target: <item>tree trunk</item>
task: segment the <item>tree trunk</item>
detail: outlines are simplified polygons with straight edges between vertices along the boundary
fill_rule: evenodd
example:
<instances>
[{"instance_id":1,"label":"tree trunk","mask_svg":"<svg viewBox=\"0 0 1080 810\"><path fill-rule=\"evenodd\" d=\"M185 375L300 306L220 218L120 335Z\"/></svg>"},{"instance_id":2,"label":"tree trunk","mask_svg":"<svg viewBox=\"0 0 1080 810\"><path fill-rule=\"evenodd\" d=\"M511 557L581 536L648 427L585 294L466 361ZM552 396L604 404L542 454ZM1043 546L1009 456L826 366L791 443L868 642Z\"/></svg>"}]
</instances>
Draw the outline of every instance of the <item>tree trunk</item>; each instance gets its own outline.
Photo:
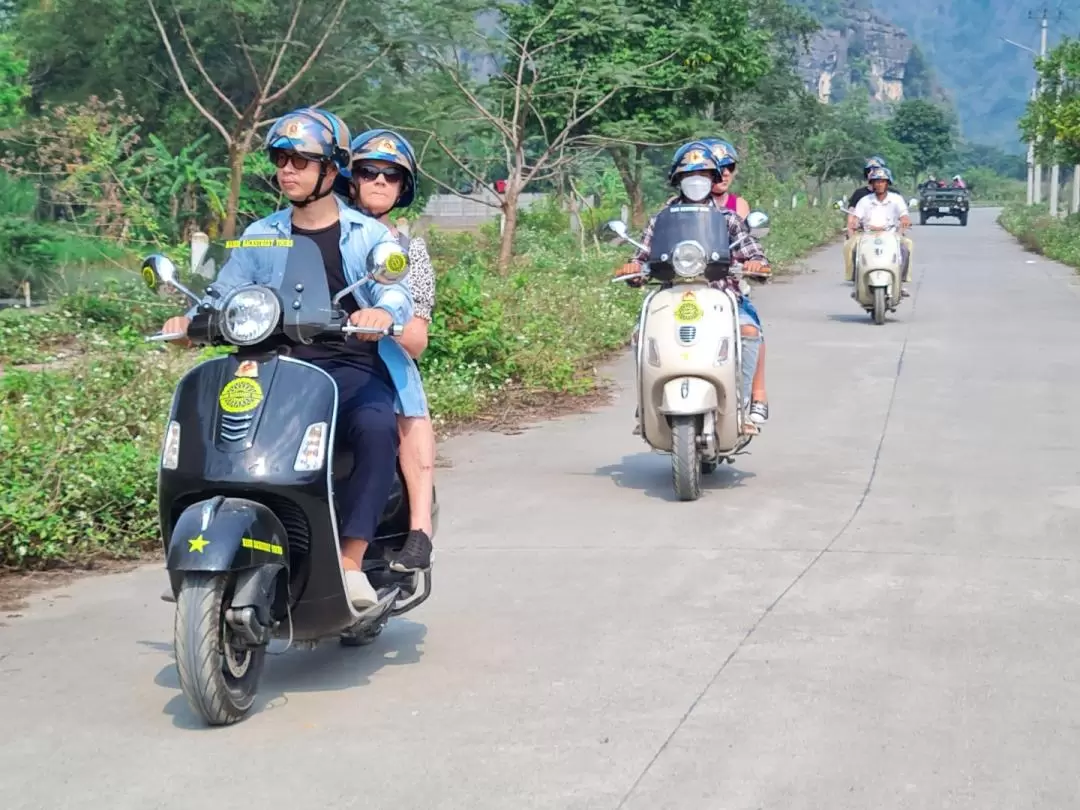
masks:
<instances>
[{"instance_id":1,"label":"tree trunk","mask_svg":"<svg viewBox=\"0 0 1080 810\"><path fill-rule=\"evenodd\" d=\"M242 187L245 157L250 150L254 132L253 125L248 123L247 117L232 133L228 154L230 173L229 190L221 237L227 240L235 237L240 192ZM248 110L246 115L257 117L259 111Z\"/></svg>"},{"instance_id":2,"label":"tree trunk","mask_svg":"<svg viewBox=\"0 0 1080 810\"><path fill-rule=\"evenodd\" d=\"M504 226L501 238L500 249L497 268L500 276L505 277L508 273L513 254L513 244L518 214L518 201L520 190L516 185L508 183L503 202L502 211L504 218Z\"/></svg>"},{"instance_id":3,"label":"tree trunk","mask_svg":"<svg viewBox=\"0 0 1080 810\"><path fill-rule=\"evenodd\" d=\"M647 221L647 215L641 179L641 172L637 152L637 147L632 146L625 148L612 148L610 152L623 184L630 202L631 221L629 225L633 228L639 229L644 227Z\"/></svg>"}]
</instances>

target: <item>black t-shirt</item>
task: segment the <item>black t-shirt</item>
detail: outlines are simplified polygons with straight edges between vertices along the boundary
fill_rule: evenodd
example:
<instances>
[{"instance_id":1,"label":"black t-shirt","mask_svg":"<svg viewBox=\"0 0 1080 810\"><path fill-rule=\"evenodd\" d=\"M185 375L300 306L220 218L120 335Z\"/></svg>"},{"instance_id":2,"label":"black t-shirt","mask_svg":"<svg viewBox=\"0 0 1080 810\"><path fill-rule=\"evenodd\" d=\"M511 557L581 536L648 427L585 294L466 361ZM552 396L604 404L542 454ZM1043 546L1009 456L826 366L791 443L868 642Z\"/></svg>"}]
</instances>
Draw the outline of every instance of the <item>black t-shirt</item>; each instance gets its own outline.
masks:
<instances>
[{"instance_id":1,"label":"black t-shirt","mask_svg":"<svg viewBox=\"0 0 1080 810\"><path fill-rule=\"evenodd\" d=\"M873 192L868 186L864 185L855 191L851 196L849 202L849 206L852 210L861 199L873 193Z\"/></svg>"},{"instance_id":2,"label":"black t-shirt","mask_svg":"<svg viewBox=\"0 0 1080 810\"><path fill-rule=\"evenodd\" d=\"M292 353L294 357L308 361L330 360L341 361L367 369L389 381L389 373L378 353L377 342L359 340L356 336L348 336L343 344L335 342L295 346ZM322 256L331 298L347 287L349 283L345 275L340 248L341 226L339 221L328 227L317 230L308 230L293 226L293 233L307 237L316 243ZM351 293L341 300L340 307L349 314L361 308Z\"/></svg>"}]
</instances>

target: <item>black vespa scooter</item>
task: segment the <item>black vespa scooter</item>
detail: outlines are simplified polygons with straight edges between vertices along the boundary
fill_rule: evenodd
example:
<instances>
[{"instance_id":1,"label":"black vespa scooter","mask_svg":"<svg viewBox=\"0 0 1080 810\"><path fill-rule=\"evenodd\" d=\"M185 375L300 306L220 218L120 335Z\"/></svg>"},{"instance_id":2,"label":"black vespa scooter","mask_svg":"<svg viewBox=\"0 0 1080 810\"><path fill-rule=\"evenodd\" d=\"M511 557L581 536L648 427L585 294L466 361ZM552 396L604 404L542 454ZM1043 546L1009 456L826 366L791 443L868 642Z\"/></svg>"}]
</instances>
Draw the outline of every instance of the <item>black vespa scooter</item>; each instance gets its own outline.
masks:
<instances>
[{"instance_id":1,"label":"black vespa scooter","mask_svg":"<svg viewBox=\"0 0 1080 810\"><path fill-rule=\"evenodd\" d=\"M388 568L387 553L401 548L409 529L408 497L399 465L392 493L362 567L379 596L378 604L360 613L349 602L340 560L334 484L364 460L335 445L338 393L333 378L315 366L288 356L290 345L342 339L352 333L400 334L400 324L383 331L351 326L338 304L359 282L330 299L322 257L313 240L296 235L288 239L249 239L225 244L227 249L248 251L266 278L281 278L277 284L242 286L222 294L211 287L202 300L179 282L175 265L163 255L148 256L143 265L144 280L156 290L159 280L185 294L199 306L187 333L196 344L237 346L238 352L205 361L185 374L176 387L163 443L158 482L160 523L175 612L174 645L180 685L193 709L211 725L226 725L242 719L252 706L271 639L312 647L322 639L336 636L349 647L371 643L391 618L418 607L431 593L430 571L404 575ZM368 275L380 283L395 283L407 274L407 257L399 247L387 243L373 250ZM171 340L180 335L157 334L147 340Z\"/></svg>"}]
</instances>

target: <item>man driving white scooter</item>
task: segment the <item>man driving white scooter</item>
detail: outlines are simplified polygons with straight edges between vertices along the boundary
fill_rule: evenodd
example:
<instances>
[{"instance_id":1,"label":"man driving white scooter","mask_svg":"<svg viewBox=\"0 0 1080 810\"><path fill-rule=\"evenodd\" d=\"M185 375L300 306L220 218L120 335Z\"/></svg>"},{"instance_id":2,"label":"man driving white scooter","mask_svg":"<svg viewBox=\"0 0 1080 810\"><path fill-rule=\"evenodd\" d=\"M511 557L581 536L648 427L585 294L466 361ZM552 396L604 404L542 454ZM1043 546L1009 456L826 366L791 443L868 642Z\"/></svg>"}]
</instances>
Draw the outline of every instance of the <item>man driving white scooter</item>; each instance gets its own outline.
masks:
<instances>
[{"instance_id":1,"label":"man driving white scooter","mask_svg":"<svg viewBox=\"0 0 1080 810\"><path fill-rule=\"evenodd\" d=\"M847 230L849 239L853 239L856 229L874 232L899 229L903 264L903 274L902 281L905 285L911 282L911 261L912 241L906 236L906 232L911 226L909 210L902 196L889 190L892 183L891 175L887 169L879 167L871 169L867 178L874 193L861 198L848 218ZM907 288L902 286L902 296L909 296Z\"/></svg>"}]
</instances>

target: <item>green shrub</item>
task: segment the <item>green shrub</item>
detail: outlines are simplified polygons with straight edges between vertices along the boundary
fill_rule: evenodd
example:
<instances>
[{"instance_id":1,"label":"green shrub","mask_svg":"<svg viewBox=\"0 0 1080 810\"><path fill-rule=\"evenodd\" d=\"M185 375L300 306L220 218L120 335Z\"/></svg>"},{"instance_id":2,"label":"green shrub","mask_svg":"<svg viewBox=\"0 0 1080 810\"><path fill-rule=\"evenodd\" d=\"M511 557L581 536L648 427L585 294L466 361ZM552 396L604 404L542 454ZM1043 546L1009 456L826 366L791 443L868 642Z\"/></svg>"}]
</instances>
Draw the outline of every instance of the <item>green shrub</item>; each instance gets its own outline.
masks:
<instances>
[{"instance_id":1,"label":"green shrub","mask_svg":"<svg viewBox=\"0 0 1080 810\"><path fill-rule=\"evenodd\" d=\"M0 381L0 478L4 483L4 497L0 502L0 566L38 567L46 563L83 561L103 553L127 557L150 545L157 533L154 501L156 465L162 427L177 373L160 352L130 359L99 359L63 373L8 372Z\"/></svg>"},{"instance_id":2,"label":"green shrub","mask_svg":"<svg viewBox=\"0 0 1080 810\"><path fill-rule=\"evenodd\" d=\"M1042 254L1050 258L1080 269L1080 215L1074 214L1065 218L1050 217L1047 206L1029 206L1022 204L1015 204L1007 207L998 218L999 223L1016 237L1028 249Z\"/></svg>"}]
</instances>

